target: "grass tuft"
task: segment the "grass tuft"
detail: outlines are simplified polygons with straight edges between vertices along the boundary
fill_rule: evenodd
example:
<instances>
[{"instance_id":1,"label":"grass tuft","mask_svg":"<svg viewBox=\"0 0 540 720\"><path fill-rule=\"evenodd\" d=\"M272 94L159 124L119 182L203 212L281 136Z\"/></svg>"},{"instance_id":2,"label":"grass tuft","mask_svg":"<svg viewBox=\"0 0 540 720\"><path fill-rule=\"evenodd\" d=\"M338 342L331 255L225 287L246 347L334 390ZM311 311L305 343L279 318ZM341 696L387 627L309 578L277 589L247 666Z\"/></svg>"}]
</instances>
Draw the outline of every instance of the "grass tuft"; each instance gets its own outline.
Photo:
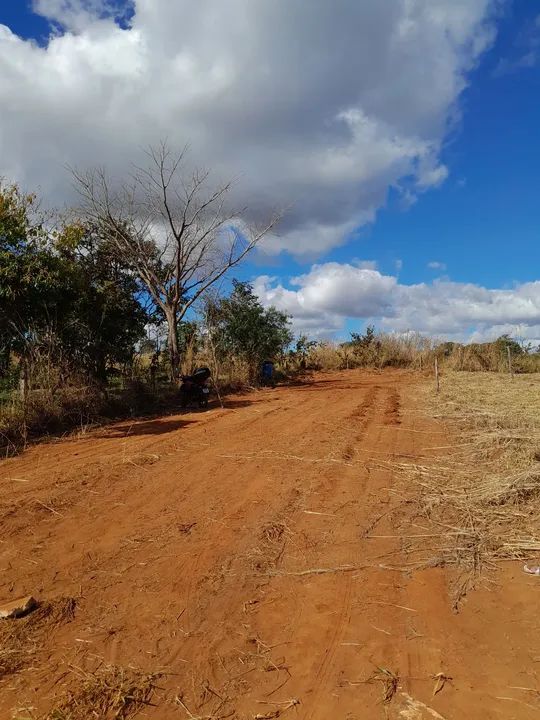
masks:
<instances>
[{"instance_id":1,"label":"grass tuft","mask_svg":"<svg viewBox=\"0 0 540 720\"><path fill-rule=\"evenodd\" d=\"M0 620L0 678L14 674L28 665L46 637L54 628L71 621L74 616L76 604L74 598L59 598L52 601L42 603L33 611L21 618Z\"/></svg>"},{"instance_id":2,"label":"grass tuft","mask_svg":"<svg viewBox=\"0 0 540 720\"><path fill-rule=\"evenodd\" d=\"M113 666L103 666L92 672L76 670L80 680L79 687L74 691L69 691L65 698L41 720L88 720L88 718L99 718L103 720L130 720L145 706L149 705L151 697L156 687L156 681L160 675L144 674L135 670Z\"/></svg>"}]
</instances>

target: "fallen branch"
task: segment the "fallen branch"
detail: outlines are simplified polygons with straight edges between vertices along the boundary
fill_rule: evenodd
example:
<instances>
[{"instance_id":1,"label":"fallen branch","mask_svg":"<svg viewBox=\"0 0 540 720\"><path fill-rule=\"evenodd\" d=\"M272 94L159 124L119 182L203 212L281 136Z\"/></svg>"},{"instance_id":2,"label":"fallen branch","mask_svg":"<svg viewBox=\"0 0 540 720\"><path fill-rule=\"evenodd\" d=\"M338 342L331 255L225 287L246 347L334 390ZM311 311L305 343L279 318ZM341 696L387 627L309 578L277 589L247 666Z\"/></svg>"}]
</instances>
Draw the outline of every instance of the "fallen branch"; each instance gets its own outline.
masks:
<instances>
[{"instance_id":1,"label":"fallen branch","mask_svg":"<svg viewBox=\"0 0 540 720\"><path fill-rule=\"evenodd\" d=\"M53 508L38 500L35 501L35 502L52 513L59 516L63 518L65 516L64 515Z\"/></svg>"},{"instance_id":2,"label":"fallen branch","mask_svg":"<svg viewBox=\"0 0 540 720\"><path fill-rule=\"evenodd\" d=\"M316 575L343 572L349 572L359 570L370 566L354 566L346 565L330 568L316 568L299 571L272 571L265 574L271 576L299 576Z\"/></svg>"},{"instance_id":3,"label":"fallen branch","mask_svg":"<svg viewBox=\"0 0 540 720\"><path fill-rule=\"evenodd\" d=\"M417 610L409 607L396 604L388 602L371 600L363 600L358 604L365 604L363 603L371 604L375 604L389 606L405 610L411 612L418 612Z\"/></svg>"}]
</instances>

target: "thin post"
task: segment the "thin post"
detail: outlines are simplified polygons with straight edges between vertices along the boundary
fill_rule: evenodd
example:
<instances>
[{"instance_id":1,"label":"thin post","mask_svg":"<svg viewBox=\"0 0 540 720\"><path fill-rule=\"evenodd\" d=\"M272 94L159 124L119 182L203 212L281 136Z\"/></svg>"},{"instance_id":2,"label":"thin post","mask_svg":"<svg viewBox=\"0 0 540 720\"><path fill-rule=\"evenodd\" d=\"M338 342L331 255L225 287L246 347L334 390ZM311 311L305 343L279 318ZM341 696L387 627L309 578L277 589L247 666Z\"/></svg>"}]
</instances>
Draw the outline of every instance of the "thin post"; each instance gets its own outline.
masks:
<instances>
[{"instance_id":1,"label":"thin post","mask_svg":"<svg viewBox=\"0 0 540 720\"><path fill-rule=\"evenodd\" d=\"M222 409L224 408L224 404L217 384L214 378L212 378L212 381L214 389L218 398L218 400Z\"/></svg>"},{"instance_id":2,"label":"thin post","mask_svg":"<svg viewBox=\"0 0 540 720\"><path fill-rule=\"evenodd\" d=\"M435 370L436 388L436 392L439 393L440 389L439 373L438 360L439 359L435 358Z\"/></svg>"},{"instance_id":3,"label":"thin post","mask_svg":"<svg viewBox=\"0 0 540 720\"><path fill-rule=\"evenodd\" d=\"M26 448L27 440L27 424L28 406L29 384L29 380L30 374L27 359L22 359L22 370L21 377L19 381L19 391L23 406L23 433L24 445Z\"/></svg>"},{"instance_id":4,"label":"thin post","mask_svg":"<svg viewBox=\"0 0 540 720\"><path fill-rule=\"evenodd\" d=\"M511 353L510 346L507 345L507 352L508 366L508 370L511 376L513 377L513 370L511 357Z\"/></svg>"},{"instance_id":5,"label":"thin post","mask_svg":"<svg viewBox=\"0 0 540 720\"><path fill-rule=\"evenodd\" d=\"M219 390L218 383L218 377L219 371L217 357L211 329L209 319L207 314L205 318L207 331L207 335L210 347L214 369L214 375L212 378L212 383L222 409L224 408L224 404Z\"/></svg>"}]
</instances>

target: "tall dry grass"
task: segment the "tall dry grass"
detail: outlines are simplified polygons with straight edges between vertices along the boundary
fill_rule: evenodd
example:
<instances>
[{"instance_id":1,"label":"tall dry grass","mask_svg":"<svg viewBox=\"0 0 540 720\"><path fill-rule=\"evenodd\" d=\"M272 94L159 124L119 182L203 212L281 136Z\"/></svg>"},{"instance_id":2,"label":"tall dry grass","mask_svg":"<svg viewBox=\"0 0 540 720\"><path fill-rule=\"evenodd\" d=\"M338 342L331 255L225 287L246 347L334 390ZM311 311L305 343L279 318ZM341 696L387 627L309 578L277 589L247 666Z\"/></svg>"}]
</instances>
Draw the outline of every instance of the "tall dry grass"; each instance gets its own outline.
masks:
<instances>
[{"instance_id":1,"label":"tall dry grass","mask_svg":"<svg viewBox=\"0 0 540 720\"><path fill-rule=\"evenodd\" d=\"M326 342L320 343L310 349L304 357L306 368L316 370L333 370L363 367L376 368L395 367L419 369L427 364L434 347L433 341L416 333L396 334L386 334L382 333L376 335L371 342L365 344L357 343L342 343Z\"/></svg>"},{"instance_id":2,"label":"tall dry grass","mask_svg":"<svg viewBox=\"0 0 540 720\"><path fill-rule=\"evenodd\" d=\"M441 364L452 370L472 372L509 372L508 356L505 344L497 341L489 343L460 345L452 343L441 343L434 349L434 354ZM519 354L511 354L511 366L513 371L517 373L540 373L540 354L523 352Z\"/></svg>"},{"instance_id":3,"label":"tall dry grass","mask_svg":"<svg viewBox=\"0 0 540 720\"><path fill-rule=\"evenodd\" d=\"M403 463L399 466L408 483L414 483L420 490L419 502L422 515L433 533L433 546L428 550L419 546L414 549L419 565L451 565L457 570L454 592L456 608L466 592L476 581L501 560L538 560L540 556L540 517L538 513L540 494L540 374L510 376L501 374L453 372L443 372L440 394L435 394L432 383L424 385L420 401L432 416L444 422L453 435L440 460L423 465Z\"/></svg>"},{"instance_id":4,"label":"tall dry grass","mask_svg":"<svg viewBox=\"0 0 540 720\"><path fill-rule=\"evenodd\" d=\"M324 370L334 370L361 367L377 368L394 367L417 369L432 368L436 358L440 367L456 371L479 372L508 372L508 357L505 343L501 341L478 344L463 344L442 342L414 333L395 334L391 333L378 333L370 342L346 343L324 342L318 344L307 352L303 359L307 369ZM512 371L518 374L540 372L540 353L515 352L514 347L511 357Z\"/></svg>"}]
</instances>

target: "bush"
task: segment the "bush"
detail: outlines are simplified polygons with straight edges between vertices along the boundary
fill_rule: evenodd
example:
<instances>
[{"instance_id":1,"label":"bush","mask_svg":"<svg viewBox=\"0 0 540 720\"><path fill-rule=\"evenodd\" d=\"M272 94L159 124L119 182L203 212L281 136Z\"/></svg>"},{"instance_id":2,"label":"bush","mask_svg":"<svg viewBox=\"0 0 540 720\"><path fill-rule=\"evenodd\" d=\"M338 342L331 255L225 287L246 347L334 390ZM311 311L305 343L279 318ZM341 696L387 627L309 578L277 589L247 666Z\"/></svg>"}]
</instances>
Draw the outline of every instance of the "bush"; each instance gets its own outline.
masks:
<instances>
[{"instance_id":1,"label":"bush","mask_svg":"<svg viewBox=\"0 0 540 720\"><path fill-rule=\"evenodd\" d=\"M366 367L367 368L381 369L386 367L409 368L421 368L431 349L432 342L416 334L395 335L391 334L375 334L371 327L364 335L353 334L352 341L340 344L328 342L319 343L309 349L305 363L306 369L319 370L333 370Z\"/></svg>"},{"instance_id":2,"label":"bush","mask_svg":"<svg viewBox=\"0 0 540 720\"><path fill-rule=\"evenodd\" d=\"M505 335L493 342L487 343L473 343L466 345L455 343L445 343L437 347L435 353L441 363L450 369L458 371L481 372L508 372L508 350L509 348L513 371L519 373L540 372L540 353L528 353L517 343Z\"/></svg>"},{"instance_id":3,"label":"bush","mask_svg":"<svg viewBox=\"0 0 540 720\"><path fill-rule=\"evenodd\" d=\"M48 390L32 390L24 403L18 396L13 395L11 401L0 407L0 451L5 454L10 454L25 446L28 442L45 436L53 436L113 420L144 415L174 407L177 401L177 389L169 385L163 387L156 393L146 384L138 380L128 382L125 388L106 391L100 386L94 385L83 387L65 387L55 392Z\"/></svg>"}]
</instances>

